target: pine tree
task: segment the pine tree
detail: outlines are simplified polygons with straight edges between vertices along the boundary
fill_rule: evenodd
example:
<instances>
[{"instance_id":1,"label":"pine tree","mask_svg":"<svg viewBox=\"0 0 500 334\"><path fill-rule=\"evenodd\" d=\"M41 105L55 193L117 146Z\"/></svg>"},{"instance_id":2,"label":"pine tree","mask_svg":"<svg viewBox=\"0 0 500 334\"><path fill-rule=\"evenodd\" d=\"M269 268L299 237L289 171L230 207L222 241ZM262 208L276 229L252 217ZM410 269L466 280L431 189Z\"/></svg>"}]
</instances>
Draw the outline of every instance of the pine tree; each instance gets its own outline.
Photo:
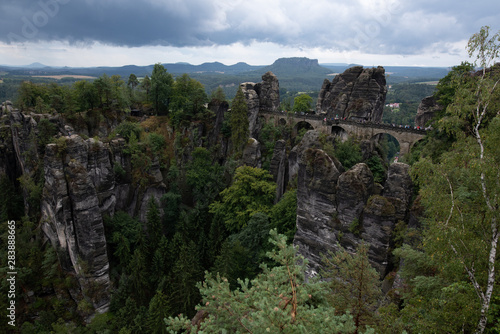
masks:
<instances>
[{"instance_id":1,"label":"pine tree","mask_svg":"<svg viewBox=\"0 0 500 334\"><path fill-rule=\"evenodd\" d=\"M353 315L356 329L355 333L358 333L359 329L370 323L373 316L378 298L381 295L379 279L379 275L376 271L370 264L368 258L368 245L361 243L357 249L356 254L351 254L343 248L334 254L330 252L329 256L324 256L323 261L325 264L325 268L322 272L322 277L327 280L330 291L328 297L337 314L342 314L349 312Z\"/></svg>"},{"instance_id":2,"label":"pine tree","mask_svg":"<svg viewBox=\"0 0 500 334\"><path fill-rule=\"evenodd\" d=\"M240 288L231 292L228 280L217 275L207 274L204 282L199 285L203 298L202 304L196 308L208 312L207 318L197 327L192 326L190 320L184 317L168 318L167 322L170 333L187 330L193 333L292 333L354 333L355 329L351 315L334 315L333 311L324 298L323 282L313 281L306 284L304 274L307 262L304 258L296 256L296 249L291 245L287 245L285 236L279 235L273 229L270 240L276 248L267 255L280 265L272 268L262 265L262 273L252 280L239 280Z\"/></svg>"},{"instance_id":3,"label":"pine tree","mask_svg":"<svg viewBox=\"0 0 500 334\"><path fill-rule=\"evenodd\" d=\"M195 312L195 307L200 299L200 294L196 286L197 282L201 280L203 276L203 270L199 263L199 256L196 244L190 240L184 240L177 249L173 248L171 250L177 254L177 260L172 269L170 277L170 282L172 290L172 306L176 313L179 312L189 316L193 316ZM173 244L180 244L174 240ZM177 233L177 238L180 236Z\"/></svg>"},{"instance_id":4,"label":"pine tree","mask_svg":"<svg viewBox=\"0 0 500 334\"><path fill-rule=\"evenodd\" d=\"M169 316L171 312L168 297L160 291L157 291L155 295L152 299L149 305L149 309L147 321L148 326L151 333L156 334L166 334L167 330L164 319Z\"/></svg>"},{"instance_id":5,"label":"pine tree","mask_svg":"<svg viewBox=\"0 0 500 334\"><path fill-rule=\"evenodd\" d=\"M243 149L249 137L248 105L247 107L245 96L240 86L233 100L231 108L231 115L230 119L231 131L231 136L232 142L234 146L234 151L237 155L241 155Z\"/></svg>"},{"instance_id":6,"label":"pine tree","mask_svg":"<svg viewBox=\"0 0 500 334\"><path fill-rule=\"evenodd\" d=\"M149 248L149 255L152 255L158 247L162 236L163 235L163 231L160 214L157 203L154 197L151 197L148 203L147 222L147 229L146 229Z\"/></svg>"}]
</instances>

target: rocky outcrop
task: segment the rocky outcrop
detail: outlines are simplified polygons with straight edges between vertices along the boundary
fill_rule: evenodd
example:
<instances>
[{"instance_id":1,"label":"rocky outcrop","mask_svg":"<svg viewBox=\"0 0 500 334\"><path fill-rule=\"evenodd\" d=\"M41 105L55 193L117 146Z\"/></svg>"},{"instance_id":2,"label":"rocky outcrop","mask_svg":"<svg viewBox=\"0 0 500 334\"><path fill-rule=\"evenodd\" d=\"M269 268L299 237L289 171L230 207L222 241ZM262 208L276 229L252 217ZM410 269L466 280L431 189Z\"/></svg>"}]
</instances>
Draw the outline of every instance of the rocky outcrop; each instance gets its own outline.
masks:
<instances>
[{"instance_id":1,"label":"rocky outcrop","mask_svg":"<svg viewBox=\"0 0 500 334\"><path fill-rule=\"evenodd\" d=\"M259 97L259 110L262 112L275 112L279 111L280 104L279 87L279 82L276 76L271 72L266 72L262 77L262 82L255 85L255 89Z\"/></svg>"},{"instance_id":2,"label":"rocky outcrop","mask_svg":"<svg viewBox=\"0 0 500 334\"><path fill-rule=\"evenodd\" d=\"M41 205L42 230L57 251L62 266L65 271L73 274L78 278L83 295L91 300L97 313L108 310L110 298L110 289L109 266L103 222L103 215L112 215L119 210L123 210L145 222L148 202L151 197L159 198L167 191L160 172L158 161L154 161L148 173L151 185L145 189L132 185L126 175L130 175L130 156L124 153L125 140L120 137L107 144L93 138L85 140L77 134L59 138L57 143L47 145L44 162L45 182ZM116 173L117 168L125 171L122 176ZM100 291L94 295L91 291Z\"/></svg>"},{"instance_id":3,"label":"rocky outcrop","mask_svg":"<svg viewBox=\"0 0 500 334\"><path fill-rule=\"evenodd\" d=\"M367 68L365 69L361 66L355 66L336 76L332 81L325 79L318 96L316 108L317 113L326 113L328 118L335 117L352 119L353 120L365 120L371 122L380 122L382 119L383 109L387 92L385 74L384 68L380 66L376 68Z\"/></svg>"},{"instance_id":4,"label":"rocky outcrop","mask_svg":"<svg viewBox=\"0 0 500 334\"><path fill-rule=\"evenodd\" d=\"M64 270L75 273L79 281L83 294L90 298L96 311L101 313L108 310L109 305L109 290L110 286L109 267L103 223L97 189L106 187L109 182L108 178L113 176L110 170L109 158L104 160L98 159L101 146L90 141L84 141L79 135L72 135L59 144L49 144L46 149L44 165L45 175L45 183L42 202L42 229L57 251ZM92 286L101 292L96 296L88 295ZM96 154L88 154L92 145L98 145L92 147Z\"/></svg>"},{"instance_id":5,"label":"rocky outcrop","mask_svg":"<svg viewBox=\"0 0 500 334\"><path fill-rule=\"evenodd\" d=\"M240 86L245 96L248 108L249 130L250 136L256 138L258 137L259 126L258 121L258 115L259 111L266 112L274 112L279 111L280 102L279 93L279 83L277 77L271 72L267 72L262 77L262 82L258 83L248 82L240 84Z\"/></svg>"},{"instance_id":6,"label":"rocky outcrop","mask_svg":"<svg viewBox=\"0 0 500 334\"><path fill-rule=\"evenodd\" d=\"M437 102L434 96L430 96L423 99L419 105L417 110L417 114L415 117L415 125L424 128L428 126L428 122L434 117L435 113L443 109L443 107L439 104Z\"/></svg>"},{"instance_id":7,"label":"rocky outcrop","mask_svg":"<svg viewBox=\"0 0 500 334\"><path fill-rule=\"evenodd\" d=\"M368 199L372 194L374 185L373 174L366 164L360 163L355 166L341 175L336 185L338 194L337 209L338 213L337 217L344 230L349 230L349 227L356 221L360 219L361 214Z\"/></svg>"},{"instance_id":8,"label":"rocky outcrop","mask_svg":"<svg viewBox=\"0 0 500 334\"><path fill-rule=\"evenodd\" d=\"M300 155L297 182L297 231L294 238L294 244L299 247L299 253L309 260L309 270L306 275L313 276L317 274L319 269L321 261L321 256L329 251L333 251L338 241L338 235L334 234L336 221L333 219L337 214L337 183L340 173L333 160L321 149L308 148Z\"/></svg>"},{"instance_id":9,"label":"rocky outcrop","mask_svg":"<svg viewBox=\"0 0 500 334\"><path fill-rule=\"evenodd\" d=\"M103 222L104 215L112 215L119 210L125 211L145 222L148 202L150 197L160 198L166 191L158 160L154 158L148 172L149 186L142 188L131 181L131 156L125 152L126 142L121 138L116 138L107 143L94 138L84 139L74 133L74 128L66 124L63 118L59 115L24 113L12 108L10 104L3 104L0 116L0 175L4 175L11 181L21 178L24 185L36 184L36 180L43 179L42 198L35 207L29 207L33 202L30 198L29 187L23 187L26 212L33 217L40 217L40 224L44 235L56 250L62 269L70 275L77 278L79 286L69 292L77 304L84 298L92 302L95 312L104 312L109 308L110 292L109 264ZM95 129L96 133L108 133L111 125L107 123L102 130ZM84 317L92 317L87 312ZM54 142L46 145L50 141Z\"/></svg>"},{"instance_id":10,"label":"rocky outcrop","mask_svg":"<svg viewBox=\"0 0 500 334\"><path fill-rule=\"evenodd\" d=\"M395 218L398 220L406 220L411 201L412 195L412 181L409 173L410 171L410 166L403 163L394 163L389 166L386 181L384 185L383 196L389 199L395 208Z\"/></svg>"},{"instance_id":11,"label":"rocky outcrop","mask_svg":"<svg viewBox=\"0 0 500 334\"><path fill-rule=\"evenodd\" d=\"M270 166L270 172L273 178L277 185L276 194L276 203L281 198L285 190L287 184L288 178L288 164L286 148L286 144L285 140L278 140L275 144L273 155L271 159Z\"/></svg>"},{"instance_id":12,"label":"rocky outcrop","mask_svg":"<svg viewBox=\"0 0 500 334\"><path fill-rule=\"evenodd\" d=\"M305 161L303 155L306 150L310 148L315 148L319 149L321 146L319 142L319 137L320 133L317 131L309 131L304 134L302 139L291 151L288 157L289 173L289 178L292 179L299 174L299 166L301 161Z\"/></svg>"},{"instance_id":13,"label":"rocky outcrop","mask_svg":"<svg viewBox=\"0 0 500 334\"><path fill-rule=\"evenodd\" d=\"M246 101L248 110L249 131L251 137L255 131L255 129L257 124L258 114L260 107L260 99L255 88L256 84L251 82L247 82L240 84L240 88L241 88L245 96Z\"/></svg>"},{"instance_id":14,"label":"rocky outcrop","mask_svg":"<svg viewBox=\"0 0 500 334\"><path fill-rule=\"evenodd\" d=\"M261 151L260 144L257 140L253 138L249 138L248 141L243 150L242 162L243 164L248 166L260 168L261 166Z\"/></svg>"},{"instance_id":15,"label":"rocky outcrop","mask_svg":"<svg viewBox=\"0 0 500 334\"><path fill-rule=\"evenodd\" d=\"M394 163L389 166L387 179L383 186L375 184L372 173L366 164L360 163L345 171L339 162L332 158L317 146L319 134L315 131L310 131L305 134L302 142L292 150L289 161L290 171L297 169L297 231L293 243L299 247L299 253L309 260L309 276L315 275L321 268L321 256L329 251L336 251L340 246L353 252L362 240L370 245L368 254L371 263L383 278L392 267L390 263L390 248L393 229L398 220L407 220L412 192L411 179L409 175L409 166L401 163Z\"/></svg>"}]
</instances>

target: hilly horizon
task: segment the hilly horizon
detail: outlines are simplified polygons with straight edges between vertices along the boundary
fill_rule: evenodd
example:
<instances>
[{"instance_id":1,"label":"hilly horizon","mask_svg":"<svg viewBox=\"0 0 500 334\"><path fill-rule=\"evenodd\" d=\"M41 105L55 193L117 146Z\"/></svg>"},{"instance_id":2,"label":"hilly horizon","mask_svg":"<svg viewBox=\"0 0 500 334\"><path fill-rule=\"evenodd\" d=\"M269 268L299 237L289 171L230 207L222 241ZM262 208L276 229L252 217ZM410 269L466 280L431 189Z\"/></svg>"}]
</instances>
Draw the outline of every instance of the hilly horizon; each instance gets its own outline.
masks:
<instances>
[{"instance_id":1,"label":"hilly horizon","mask_svg":"<svg viewBox=\"0 0 500 334\"><path fill-rule=\"evenodd\" d=\"M282 94L303 92L315 95L320 89L325 79L332 80L334 76L357 64L338 63L320 64L317 59L312 59L305 57L289 57L276 59L271 65L250 65L242 61L229 66L217 61L194 65L183 62L161 64L175 77L185 73L203 84L208 94L220 86L227 96L234 96L240 83L245 82L260 82L263 74L270 71L278 77L280 84L280 90ZM120 75L125 81L132 73L139 77L150 76L153 70L154 65L141 66L137 65L128 65L116 67L53 67L37 62L21 67L0 66L0 72L4 78L9 77L19 80L34 80L38 75L37 81L43 80L48 81L59 80L63 77L74 77L64 79L68 83L78 80L91 80L105 74L109 76ZM391 84L406 82L421 82L436 81L448 74L449 68L437 67L421 67L385 66L387 82Z\"/></svg>"},{"instance_id":2,"label":"hilly horizon","mask_svg":"<svg viewBox=\"0 0 500 334\"><path fill-rule=\"evenodd\" d=\"M274 70L278 73L288 69L289 66L298 66L299 72L307 72L308 70L321 73L323 72L327 73L331 70L345 69L354 66L362 66L366 67L381 66L385 68L404 69L449 69L450 67L409 66L383 65L382 64L369 66L361 64L335 63L319 63L318 59L313 59L305 57L284 57L276 59L271 65L250 65L245 62L238 62L230 66L218 61L206 62L196 65L187 62L165 63L161 63L170 73L196 73L204 72L237 73L248 72L262 69L267 70ZM0 65L3 70L17 70L28 69L52 72L69 71L102 73L105 69L111 73L120 72L125 69L134 69L139 71L144 71L151 72L154 64L146 65L137 65L131 64L119 66L96 66L82 67L56 66L46 65L39 62L35 62L28 65L8 65L4 64Z\"/></svg>"}]
</instances>

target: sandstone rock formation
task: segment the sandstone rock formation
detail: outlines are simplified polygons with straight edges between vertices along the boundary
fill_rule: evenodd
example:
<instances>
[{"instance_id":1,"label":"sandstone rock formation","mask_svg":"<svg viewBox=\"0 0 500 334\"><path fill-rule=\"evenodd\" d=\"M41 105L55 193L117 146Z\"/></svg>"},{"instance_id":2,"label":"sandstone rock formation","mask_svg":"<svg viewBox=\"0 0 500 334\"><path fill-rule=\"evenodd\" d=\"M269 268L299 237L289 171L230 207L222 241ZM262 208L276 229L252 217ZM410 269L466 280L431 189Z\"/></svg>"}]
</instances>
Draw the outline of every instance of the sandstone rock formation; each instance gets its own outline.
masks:
<instances>
[{"instance_id":1,"label":"sandstone rock formation","mask_svg":"<svg viewBox=\"0 0 500 334\"><path fill-rule=\"evenodd\" d=\"M152 164L149 174L152 184L142 191L128 182L126 178L122 180L114 173L114 167L117 163L123 170L130 170L130 157L122 152L126 142L120 138L112 140L108 145L91 137L84 141L78 134L59 138L58 144L47 144L44 163L45 183L41 205L42 230L57 251L64 270L75 274L79 281L83 294L90 290L98 290L99 294L85 296L90 298L96 311L103 312L109 307L110 293L109 265L106 247L103 220L104 214L113 215L115 211L123 210L145 222L147 211L147 203L151 197L159 198L167 191L157 162Z\"/></svg>"},{"instance_id":2,"label":"sandstone rock formation","mask_svg":"<svg viewBox=\"0 0 500 334\"><path fill-rule=\"evenodd\" d=\"M248 108L249 128L250 136L256 138L259 130L258 117L259 111L268 112L274 112L279 111L280 102L279 93L279 83L277 77L271 72L267 72L262 77L263 82L257 83L248 82L240 84L240 86L245 96Z\"/></svg>"},{"instance_id":3,"label":"sandstone rock formation","mask_svg":"<svg viewBox=\"0 0 500 334\"><path fill-rule=\"evenodd\" d=\"M315 131L308 131L305 135L302 143L295 147L290 154L290 175L294 169L297 173L297 231L293 243L299 247L299 251L309 262L309 276L315 275L321 269L321 256L329 251L334 251L341 246L353 252L362 240L370 245L368 254L371 263L383 278L391 268L389 262L392 231L398 220L407 220L412 191L408 165L399 163L389 165L388 176L382 191L374 183L372 172L365 163L359 163L346 172L337 160L332 158L316 145L319 134Z\"/></svg>"},{"instance_id":4,"label":"sandstone rock formation","mask_svg":"<svg viewBox=\"0 0 500 334\"><path fill-rule=\"evenodd\" d=\"M285 140L278 140L275 144L273 155L271 159L270 166L270 172L273 178L277 185L276 196L276 201L279 201L283 194L285 190L287 184L288 178L288 162L286 148L286 144Z\"/></svg>"},{"instance_id":5,"label":"sandstone rock formation","mask_svg":"<svg viewBox=\"0 0 500 334\"><path fill-rule=\"evenodd\" d=\"M376 68L367 68L365 69L361 66L355 66L336 76L331 82L325 79L318 96L316 107L316 113L326 113L328 118L335 117L343 118L346 117L353 120L364 120L372 122L380 122L382 118L383 109L387 92L385 74L384 68L380 66Z\"/></svg>"},{"instance_id":6,"label":"sandstone rock formation","mask_svg":"<svg viewBox=\"0 0 500 334\"><path fill-rule=\"evenodd\" d=\"M261 166L261 157L260 144L257 140L253 138L249 138L248 141L243 150L242 162L243 164L248 166L260 168Z\"/></svg>"},{"instance_id":7,"label":"sandstone rock formation","mask_svg":"<svg viewBox=\"0 0 500 334\"><path fill-rule=\"evenodd\" d=\"M160 198L166 191L158 160L153 160L152 165L148 172L149 185L142 189L131 181L131 156L123 151L127 143L121 138L115 138L108 143L92 138L84 140L80 135L74 134L73 127L67 125L59 115L22 113L12 108L10 104L4 104L0 116L0 175L5 175L12 181L20 177L27 182L34 182L42 173L44 181L40 207L30 208L29 193L24 194L26 213L35 211L40 212L40 221L43 233L55 249L63 270L78 279L79 289L70 291L72 297L77 303L86 298L91 301L96 312L103 312L108 309L110 300L110 289L109 266L103 222L104 215L112 215L119 210L124 211L144 222L146 218L147 204L150 197ZM57 137L56 143L45 145L40 142L42 128L38 125L44 119L52 124ZM94 129L93 131L105 133L109 132L109 123L102 130ZM123 175L118 175L115 169L116 165L123 170Z\"/></svg>"},{"instance_id":8,"label":"sandstone rock formation","mask_svg":"<svg viewBox=\"0 0 500 334\"><path fill-rule=\"evenodd\" d=\"M109 291L110 285L109 268L103 222L97 192L97 188L107 182L107 178L111 175L106 169L110 167L109 162L89 170L89 144L76 134L66 139L67 151L63 161L61 154L61 147L53 143L47 146L44 164L45 176L45 183L42 204L42 229L57 251L64 270L75 273L83 291L90 290L91 285L101 292L95 296L88 296L97 312L101 313L108 310L109 304Z\"/></svg>"},{"instance_id":9,"label":"sandstone rock formation","mask_svg":"<svg viewBox=\"0 0 500 334\"><path fill-rule=\"evenodd\" d=\"M417 114L415 118L415 125L424 128L428 126L428 122L433 118L436 112L440 111L443 107L438 104L434 96L430 96L423 99L419 105L417 110Z\"/></svg>"}]
</instances>

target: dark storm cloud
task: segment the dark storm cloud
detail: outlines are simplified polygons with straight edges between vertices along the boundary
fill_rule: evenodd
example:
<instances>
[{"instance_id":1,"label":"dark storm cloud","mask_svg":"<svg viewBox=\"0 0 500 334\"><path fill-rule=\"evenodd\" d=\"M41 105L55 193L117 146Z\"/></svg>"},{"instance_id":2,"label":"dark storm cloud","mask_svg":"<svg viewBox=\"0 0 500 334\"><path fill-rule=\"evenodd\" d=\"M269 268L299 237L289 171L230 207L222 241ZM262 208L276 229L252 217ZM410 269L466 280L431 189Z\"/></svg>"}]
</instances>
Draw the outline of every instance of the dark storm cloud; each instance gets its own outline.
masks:
<instances>
[{"instance_id":1,"label":"dark storm cloud","mask_svg":"<svg viewBox=\"0 0 500 334\"><path fill-rule=\"evenodd\" d=\"M0 6L0 10L3 18L0 22L1 40L9 42L34 41L65 40L72 42L84 42L97 41L108 44L127 46L138 46L155 44L181 46L188 45L202 45L208 43L208 37L211 15L214 11L211 4L205 1L190 2L176 1L132 1L128 0L116 1L46 0L37 1L5 1Z\"/></svg>"},{"instance_id":2,"label":"dark storm cloud","mask_svg":"<svg viewBox=\"0 0 500 334\"><path fill-rule=\"evenodd\" d=\"M238 42L247 44L257 40L296 47L318 47L339 50L358 50L362 52L379 53L415 54L421 52L423 48L446 49L451 44L468 38L483 25L494 25L500 22L500 2L490 0L477 2L449 0L438 1L430 0L356 0L351 2L335 0L317 0L313 2L298 0L176 0L44 0L37 1L18 0L4 0L0 5L2 16L0 23L0 40L4 42L45 41L57 40L75 43L90 43L96 41L106 44L135 47L149 45L191 46L226 45ZM492 26L495 32L499 26Z\"/></svg>"}]
</instances>

